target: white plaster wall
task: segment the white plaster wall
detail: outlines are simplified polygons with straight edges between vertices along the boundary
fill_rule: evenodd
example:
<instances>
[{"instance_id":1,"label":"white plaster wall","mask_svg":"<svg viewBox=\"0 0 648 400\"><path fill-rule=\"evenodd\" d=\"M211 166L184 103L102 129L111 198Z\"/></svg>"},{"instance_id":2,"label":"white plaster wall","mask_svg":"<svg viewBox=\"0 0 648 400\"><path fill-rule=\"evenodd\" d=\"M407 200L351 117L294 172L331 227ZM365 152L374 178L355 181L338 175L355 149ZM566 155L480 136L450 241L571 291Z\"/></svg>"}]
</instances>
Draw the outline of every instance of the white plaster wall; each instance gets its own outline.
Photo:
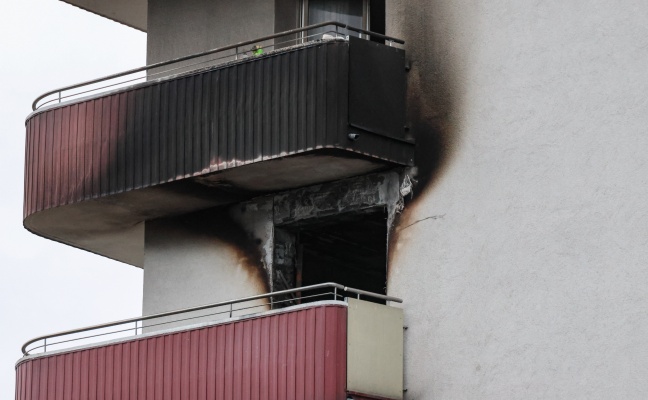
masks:
<instances>
[{"instance_id":1,"label":"white plaster wall","mask_svg":"<svg viewBox=\"0 0 648 400\"><path fill-rule=\"evenodd\" d=\"M420 115L412 116L413 129L428 122L442 127L448 141L446 167L434 171L435 179L403 215L392 254L388 293L405 298L406 399L648 399L648 205L648 3L641 1L544 1L395 0L388 2L388 33L404 37L412 61L410 98L419 99Z\"/></svg>"},{"instance_id":2,"label":"white plaster wall","mask_svg":"<svg viewBox=\"0 0 648 400\"><path fill-rule=\"evenodd\" d=\"M265 289L257 274L247 265L245 256L235 248L203 230L197 231L182 223L183 217L146 222L143 297L143 315L147 315L265 293ZM162 329L226 317L227 315L192 320L174 324L166 324L148 330ZM255 309L233 313L240 315L252 312L265 311L265 306ZM191 316L204 315L205 311L192 313ZM262 304L261 300L246 305ZM210 221L205 218L204 223L209 226ZM213 311L225 311L221 308ZM170 317L164 321L176 318Z\"/></svg>"}]
</instances>

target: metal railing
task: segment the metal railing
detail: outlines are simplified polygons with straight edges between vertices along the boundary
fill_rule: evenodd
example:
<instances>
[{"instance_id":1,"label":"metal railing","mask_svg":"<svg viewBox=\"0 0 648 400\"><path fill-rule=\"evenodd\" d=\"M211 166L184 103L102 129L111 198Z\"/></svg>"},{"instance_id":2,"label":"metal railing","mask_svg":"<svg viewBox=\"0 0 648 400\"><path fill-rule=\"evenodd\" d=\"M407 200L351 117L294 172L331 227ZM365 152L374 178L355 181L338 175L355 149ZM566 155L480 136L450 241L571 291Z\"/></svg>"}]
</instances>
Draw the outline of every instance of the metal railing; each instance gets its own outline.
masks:
<instances>
[{"instance_id":1,"label":"metal railing","mask_svg":"<svg viewBox=\"0 0 648 400\"><path fill-rule=\"evenodd\" d=\"M270 35L185 56L136 68L83 82L59 88L46 92L35 99L32 104L32 110L36 111L39 107L55 102L59 103L70 98L121 86L141 80L159 79L181 73L186 73L230 61L253 55L253 50L239 51L243 48L285 36L295 35L299 34L298 37L275 43L258 46L258 49L273 50L293 45L305 44L322 38L327 32L334 38L338 38L346 32L357 32L360 37L373 38L386 41L390 46L394 43L404 44L403 40L358 28L334 21L329 21L277 33ZM125 80L97 87L89 87L93 85L100 84L120 78L168 66L179 63L228 51L233 49L233 53L212 59L199 61L189 65L183 65L160 71L148 73L144 76L131 77ZM332 27L330 31L309 34L309 31L327 27ZM65 93L74 89L83 89L74 93ZM40 102L50 96L54 97L41 103ZM192 67L192 70L185 70Z\"/></svg>"},{"instance_id":2,"label":"metal railing","mask_svg":"<svg viewBox=\"0 0 648 400\"><path fill-rule=\"evenodd\" d=\"M380 301L402 303L402 299L394 297L352 288L336 283L323 283L318 284L225 301L194 307L122 320L54 333L34 338L26 342L21 349L24 356L29 356L31 351L42 349L42 352L47 352L47 347L100 337L131 332L136 336L146 328L181 322L199 318L211 317L219 315L231 318L237 312L251 310L255 308L268 308L273 309L278 305L293 305L298 304L305 300L325 300L331 295L333 300L344 299L353 294L359 299L363 297ZM156 322L156 323L144 325L143 322L173 316L218 308L225 306L225 310L199 315L184 316L184 318ZM234 305L264 299L268 302L235 308ZM61 340L63 337L83 333L92 333L84 336ZM108 332L96 332L106 328L119 327L120 329ZM37 342L43 343L28 350L28 347ZM282 297L290 297L287 299L276 300ZM312 293L308 295L303 295L308 292ZM57 341L51 341L57 337ZM244 314L236 316L251 315Z\"/></svg>"}]
</instances>

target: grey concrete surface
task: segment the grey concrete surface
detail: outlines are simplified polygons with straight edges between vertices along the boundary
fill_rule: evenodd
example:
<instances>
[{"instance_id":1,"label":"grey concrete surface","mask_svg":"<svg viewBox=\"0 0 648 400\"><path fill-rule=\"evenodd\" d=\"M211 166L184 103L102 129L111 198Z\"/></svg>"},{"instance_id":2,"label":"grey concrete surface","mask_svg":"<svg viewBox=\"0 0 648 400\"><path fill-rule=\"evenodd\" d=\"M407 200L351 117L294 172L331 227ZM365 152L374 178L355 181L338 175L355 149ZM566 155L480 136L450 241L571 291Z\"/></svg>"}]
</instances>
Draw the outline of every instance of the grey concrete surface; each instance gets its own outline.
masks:
<instances>
[{"instance_id":1,"label":"grey concrete surface","mask_svg":"<svg viewBox=\"0 0 648 400\"><path fill-rule=\"evenodd\" d=\"M419 194L400 220L391 248L389 294L405 298L405 385L408 399L643 399L648 397L648 298L646 294L648 247L648 165L646 161L648 114L648 4L641 1L537 1L388 0L388 34L404 38L410 63L409 118L419 146Z\"/></svg>"},{"instance_id":2,"label":"grey concrete surface","mask_svg":"<svg viewBox=\"0 0 648 400\"><path fill-rule=\"evenodd\" d=\"M148 4L147 59L148 64L167 60L267 35L274 33L275 12L274 1L264 0L219 1L203 0L187 0L183 1L167 0L149 0Z\"/></svg>"},{"instance_id":3,"label":"grey concrete surface","mask_svg":"<svg viewBox=\"0 0 648 400\"><path fill-rule=\"evenodd\" d=\"M196 217L203 225L204 229L195 230L196 221L189 217L162 219L147 222L145 229L144 284L143 291L143 316L172 310L250 296L266 292L264 285L247 262L246 256L211 232L220 221L203 214ZM157 326L147 331L166 329L191 323L214 320L212 316L178 323ZM205 315L204 311L192 313L190 316ZM233 315L249 314L250 310ZM260 307L255 311L263 311L266 307ZM262 300L253 304L263 304ZM155 320L149 324L163 321ZM173 320L170 316L166 321Z\"/></svg>"},{"instance_id":4,"label":"grey concrete surface","mask_svg":"<svg viewBox=\"0 0 648 400\"><path fill-rule=\"evenodd\" d=\"M142 31L146 31L147 27L147 0L62 0L65 2L88 11Z\"/></svg>"}]
</instances>

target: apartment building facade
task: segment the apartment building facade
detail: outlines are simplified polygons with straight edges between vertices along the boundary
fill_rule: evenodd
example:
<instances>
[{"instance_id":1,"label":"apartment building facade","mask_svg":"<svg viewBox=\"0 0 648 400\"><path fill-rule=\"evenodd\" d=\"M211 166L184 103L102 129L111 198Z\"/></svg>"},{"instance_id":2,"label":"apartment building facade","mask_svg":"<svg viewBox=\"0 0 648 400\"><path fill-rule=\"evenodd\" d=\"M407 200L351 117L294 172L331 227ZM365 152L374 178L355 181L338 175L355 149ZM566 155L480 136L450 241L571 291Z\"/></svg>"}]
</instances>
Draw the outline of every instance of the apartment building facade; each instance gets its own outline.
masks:
<instances>
[{"instance_id":1,"label":"apartment building facade","mask_svg":"<svg viewBox=\"0 0 648 400\"><path fill-rule=\"evenodd\" d=\"M27 121L24 226L36 234L144 269L143 318L44 336L27 344L17 366L16 398L179 398L411 399L464 398L641 398L648 390L642 378L647 369L645 277L646 234L644 141L648 50L645 24L648 7L630 0L622 7L601 2L552 3L520 2L320 0L165 1L74 1L68 3L147 32L147 67L53 91L36 100ZM87 337L101 334L104 341L87 342Z\"/></svg>"}]
</instances>

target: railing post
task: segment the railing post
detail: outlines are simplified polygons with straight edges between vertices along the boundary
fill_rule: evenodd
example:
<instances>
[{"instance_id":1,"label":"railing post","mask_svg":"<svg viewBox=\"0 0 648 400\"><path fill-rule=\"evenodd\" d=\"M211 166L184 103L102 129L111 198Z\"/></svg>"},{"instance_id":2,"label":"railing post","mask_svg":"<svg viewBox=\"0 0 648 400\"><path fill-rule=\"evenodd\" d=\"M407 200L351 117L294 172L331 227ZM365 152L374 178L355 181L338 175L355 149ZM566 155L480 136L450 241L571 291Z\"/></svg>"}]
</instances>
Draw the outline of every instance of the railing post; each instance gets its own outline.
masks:
<instances>
[{"instance_id":1,"label":"railing post","mask_svg":"<svg viewBox=\"0 0 648 400\"><path fill-rule=\"evenodd\" d=\"M61 103L61 91L59 91L58 94L58 103Z\"/></svg>"},{"instance_id":2,"label":"railing post","mask_svg":"<svg viewBox=\"0 0 648 400\"><path fill-rule=\"evenodd\" d=\"M44 352L48 351L47 350L47 339L44 339Z\"/></svg>"},{"instance_id":3,"label":"railing post","mask_svg":"<svg viewBox=\"0 0 648 400\"><path fill-rule=\"evenodd\" d=\"M334 287L334 299L336 302L337 298L337 287Z\"/></svg>"},{"instance_id":4,"label":"railing post","mask_svg":"<svg viewBox=\"0 0 648 400\"><path fill-rule=\"evenodd\" d=\"M230 319L232 317L233 309L233 305L234 304L230 303L230 310L229 315Z\"/></svg>"},{"instance_id":5,"label":"railing post","mask_svg":"<svg viewBox=\"0 0 648 400\"><path fill-rule=\"evenodd\" d=\"M136 336L138 334L137 329L138 331L138 321L135 321L135 331L134 335Z\"/></svg>"}]
</instances>

